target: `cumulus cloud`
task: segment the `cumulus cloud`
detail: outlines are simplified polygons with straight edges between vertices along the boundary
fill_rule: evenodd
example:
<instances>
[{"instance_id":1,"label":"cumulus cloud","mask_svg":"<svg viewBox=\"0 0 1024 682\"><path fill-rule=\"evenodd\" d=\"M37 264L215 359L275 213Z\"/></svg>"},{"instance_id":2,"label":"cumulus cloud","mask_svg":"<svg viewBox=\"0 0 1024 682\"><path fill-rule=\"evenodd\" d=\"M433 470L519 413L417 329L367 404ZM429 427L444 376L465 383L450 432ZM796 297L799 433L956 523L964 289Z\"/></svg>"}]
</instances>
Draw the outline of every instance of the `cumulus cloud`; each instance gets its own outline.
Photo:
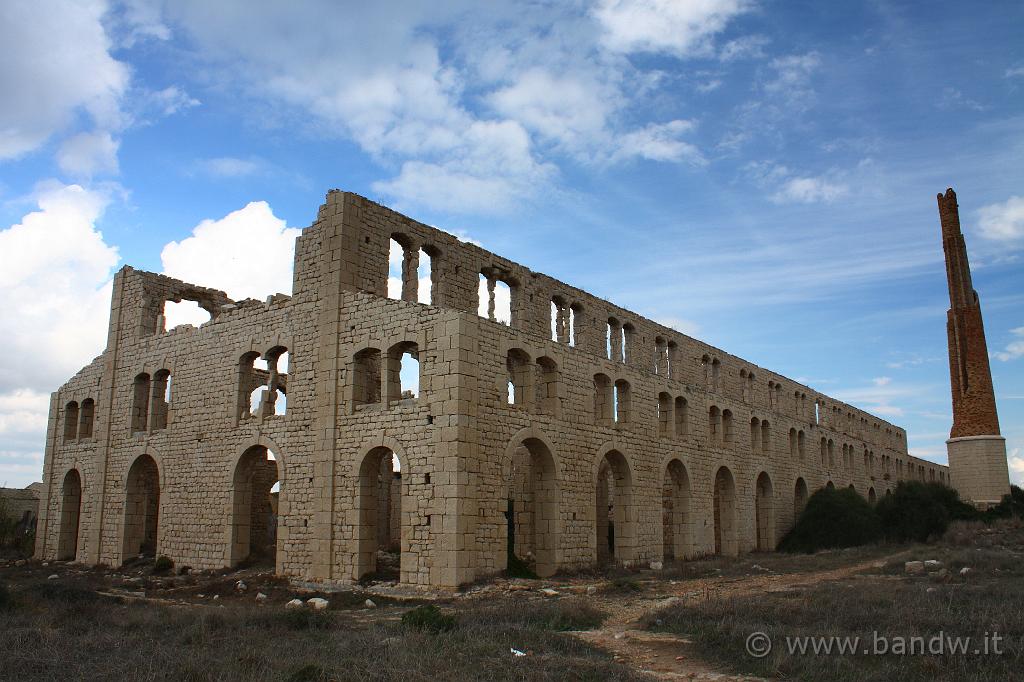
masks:
<instances>
[{"instance_id":1,"label":"cumulus cloud","mask_svg":"<svg viewBox=\"0 0 1024 682\"><path fill-rule=\"evenodd\" d=\"M662 52L681 55L709 52L711 37L723 30L731 19L749 9L752 4L741 0L695 0L688 2L673 0L601 0L592 12L604 31L602 42L608 49L619 52Z\"/></svg>"},{"instance_id":2,"label":"cumulus cloud","mask_svg":"<svg viewBox=\"0 0 1024 682\"><path fill-rule=\"evenodd\" d=\"M1008 464L1011 481L1014 485L1024 486L1024 455L1020 448L1013 448L1008 454Z\"/></svg>"},{"instance_id":3,"label":"cumulus cloud","mask_svg":"<svg viewBox=\"0 0 1024 682\"><path fill-rule=\"evenodd\" d=\"M227 178L234 178L251 176L261 174L267 170L267 163L260 159L254 158L216 157L218 158L202 159L197 162L198 168L205 173L216 177Z\"/></svg>"},{"instance_id":4,"label":"cumulus cloud","mask_svg":"<svg viewBox=\"0 0 1024 682\"><path fill-rule=\"evenodd\" d=\"M0 61L0 90L7 95L0 111L0 160L14 158L37 149L52 136L68 128L80 112L87 114L99 129L114 130L122 125L121 100L129 84L129 69L110 55L110 42L102 24L106 4L95 0L55 0L51 2L0 2L0 44L4 44L4 59Z\"/></svg>"},{"instance_id":5,"label":"cumulus cloud","mask_svg":"<svg viewBox=\"0 0 1024 682\"><path fill-rule=\"evenodd\" d=\"M117 250L106 243L95 224L109 201L104 194L77 186L51 182L39 186L36 192L37 210L25 215L20 223L0 232L0 287L5 293L5 304L0 307L0 323L7 335L7 352L0 361L0 392L21 388L50 391L101 352L105 344L113 269L119 260Z\"/></svg>"},{"instance_id":6,"label":"cumulus cloud","mask_svg":"<svg viewBox=\"0 0 1024 682\"><path fill-rule=\"evenodd\" d=\"M978 231L981 236L990 240L1007 243L1016 242L1024 242L1024 196L1011 196L1006 202L987 205L978 211Z\"/></svg>"},{"instance_id":7,"label":"cumulus cloud","mask_svg":"<svg viewBox=\"0 0 1024 682\"><path fill-rule=\"evenodd\" d=\"M1014 360L1024 356L1024 327L1019 327L1011 330L1010 332L1016 339L1007 344L1003 351L996 352L995 357L1003 362Z\"/></svg>"},{"instance_id":8,"label":"cumulus cloud","mask_svg":"<svg viewBox=\"0 0 1024 682\"><path fill-rule=\"evenodd\" d=\"M90 178L99 173L118 173L117 153L120 143L112 138L111 133L104 131L97 131L90 133L80 133L65 140L58 151L56 159L61 170L75 177Z\"/></svg>"},{"instance_id":9,"label":"cumulus cloud","mask_svg":"<svg viewBox=\"0 0 1024 682\"><path fill-rule=\"evenodd\" d=\"M268 204L259 200L216 220L208 219L201 222L192 231L192 235L182 240L168 243L160 253L164 274L196 284L223 290L233 298L263 298L272 293L291 293L295 238L301 233L301 229L287 227L285 221L276 217ZM167 320L170 327L177 321Z\"/></svg>"}]
</instances>

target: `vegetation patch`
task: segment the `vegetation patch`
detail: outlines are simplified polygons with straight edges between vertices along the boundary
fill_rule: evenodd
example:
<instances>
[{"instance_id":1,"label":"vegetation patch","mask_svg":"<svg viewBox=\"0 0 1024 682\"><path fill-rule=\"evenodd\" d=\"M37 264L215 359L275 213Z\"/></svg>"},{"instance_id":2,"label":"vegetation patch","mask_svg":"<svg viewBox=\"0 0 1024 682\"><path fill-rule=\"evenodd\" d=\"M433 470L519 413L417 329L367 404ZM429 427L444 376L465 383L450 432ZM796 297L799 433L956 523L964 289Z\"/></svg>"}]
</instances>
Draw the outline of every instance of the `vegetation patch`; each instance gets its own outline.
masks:
<instances>
[{"instance_id":1,"label":"vegetation patch","mask_svg":"<svg viewBox=\"0 0 1024 682\"><path fill-rule=\"evenodd\" d=\"M452 615L444 612L432 603L418 606L402 615L401 621L404 626L418 630L436 633L451 631L457 627L457 619Z\"/></svg>"},{"instance_id":2,"label":"vegetation patch","mask_svg":"<svg viewBox=\"0 0 1024 682\"><path fill-rule=\"evenodd\" d=\"M834 489L824 488L814 493L794 526L778 545L781 551L810 553L823 549L852 547L876 542L882 538L882 526L878 515L868 501L851 489Z\"/></svg>"}]
</instances>

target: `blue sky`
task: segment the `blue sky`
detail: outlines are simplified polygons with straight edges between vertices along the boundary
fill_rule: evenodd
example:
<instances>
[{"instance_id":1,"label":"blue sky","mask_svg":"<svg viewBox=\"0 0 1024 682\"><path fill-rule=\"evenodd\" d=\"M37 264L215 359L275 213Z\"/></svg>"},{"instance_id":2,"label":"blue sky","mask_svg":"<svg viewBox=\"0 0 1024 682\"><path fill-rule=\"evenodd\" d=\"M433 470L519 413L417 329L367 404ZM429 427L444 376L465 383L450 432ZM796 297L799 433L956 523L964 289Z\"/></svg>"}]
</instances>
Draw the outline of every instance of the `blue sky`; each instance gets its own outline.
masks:
<instances>
[{"instance_id":1,"label":"blue sky","mask_svg":"<svg viewBox=\"0 0 1024 682\"><path fill-rule=\"evenodd\" d=\"M945 338L947 299L935 194L954 185L986 321L999 409L1015 481L1024 478L1024 246L1024 6L1017 2L957 3L605 0L594 2L290 2L14 1L0 4L0 92L0 285L8 351L0 362L0 483L19 487L41 477L48 394L103 349L112 273L124 263L223 288L238 298L289 290L293 236L310 222L329 187L360 193L903 425L913 454L943 463L951 418Z\"/></svg>"}]
</instances>

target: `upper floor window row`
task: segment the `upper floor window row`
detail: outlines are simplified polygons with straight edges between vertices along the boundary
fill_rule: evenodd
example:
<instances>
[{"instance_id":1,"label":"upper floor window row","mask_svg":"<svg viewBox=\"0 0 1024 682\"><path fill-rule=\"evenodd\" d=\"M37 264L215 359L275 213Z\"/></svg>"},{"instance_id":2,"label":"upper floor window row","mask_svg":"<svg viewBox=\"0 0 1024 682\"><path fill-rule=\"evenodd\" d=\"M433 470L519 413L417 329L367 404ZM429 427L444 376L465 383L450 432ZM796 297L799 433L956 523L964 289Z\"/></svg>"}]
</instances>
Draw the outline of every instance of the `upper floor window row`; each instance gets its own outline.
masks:
<instances>
[{"instance_id":1,"label":"upper floor window row","mask_svg":"<svg viewBox=\"0 0 1024 682\"><path fill-rule=\"evenodd\" d=\"M92 438L96 413L95 402L93 398L86 398L80 404L76 401L69 401L64 408L64 442L68 443Z\"/></svg>"}]
</instances>

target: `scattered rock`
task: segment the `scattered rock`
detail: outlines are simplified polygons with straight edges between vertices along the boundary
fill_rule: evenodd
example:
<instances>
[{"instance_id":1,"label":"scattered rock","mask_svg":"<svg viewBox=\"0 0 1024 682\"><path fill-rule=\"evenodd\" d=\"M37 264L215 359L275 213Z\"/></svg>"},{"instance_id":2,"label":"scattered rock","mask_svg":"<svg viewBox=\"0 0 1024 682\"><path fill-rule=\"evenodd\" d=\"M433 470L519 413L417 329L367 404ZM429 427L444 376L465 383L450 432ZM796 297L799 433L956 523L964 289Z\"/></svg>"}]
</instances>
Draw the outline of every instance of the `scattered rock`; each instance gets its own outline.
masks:
<instances>
[{"instance_id":1,"label":"scattered rock","mask_svg":"<svg viewBox=\"0 0 1024 682\"><path fill-rule=\"evenodd\" d=\"M22 559L14 562L15 567L16 566L24 566L27 562L26 560Z\"/></svg>"},{"instance_id":2,"label":"scattered rock","mask_svg":"<svg viewBox=\"0 0 1024 682\"><path fill-rule=\"evenodd\" d=\"M245 582L241 580L240 580L236 582L235 587L236 590L242 592L240 591L245 591L247 590L247 586Z\"/></svg>"},{"instance_id":3,"label":"scattered rock","mask_svg":"<svg viewBox=\"0 0 1024 682\"><path fill-rule=\"evenodd\" d=\"M206 595L202 593L198 593L200 594L197 594L197 598L204 599Z\"/></svg>"},{"instance_id":4,"label":"scattered rock","mask_svg":"<svg viewBox=\"0 0 1024 682\"><path fill-rule=\"evenodd\" d=\"M50 574L47 579L50 580L55 580L59 578L60 577L56 574Z\"/></svg>"},{"instance_id":5,"label":"scattered rock","mask_svg":"<svg viewBox=\"0 0 1024 682\"><path fill-rule=\"evenodd\" d=\"M649 563L652 570L659 571L663 569L663 562L659 561L653 561Z\"/></svg>"},{"instance_id":6,"label":"scattered rock","mask_svg":"<svg viewBox=\"0 0 1024 682\"><path fill-rule=\"evenodd\" d=\"M312 608L317 611L323 610L327 608L329 604L328 600L319 597L315 597L307 600L306 604Z\"/></svg>"},{"instance_id":7,"label":"scattered rock","mask_svg":"<svg viewBox=\"0 0 1024 682\"><path fill-rule=\"evenodd\" d=\"M960 576L966 577L971 571L971 567L962 567L959 572Z\"/></svg>"},{"instance_id":8,"label":"scattered rock","mask_svg":"<svg viewBox=\"0 0 1024 682\"><path fill-rule=\"evenodd\" d=\"M625 639L626 637L626 633L624 632L618 632L614 634L614 639L618 640Z\"/></svg>"},{"instance_id":9,"label":"scattered rock","mask_svg":"<svg viewBox=\"0 0 1024 682\"><path fill-rule=\"evenodd\" d=\"M586 593L588 596L592 596L596 594L598 590L596 586L592 585L591 585L586 588Z\"/></svg>"},{"instance_id":10,"label":"scattered rock","mask_svg":"<svg viewBox=\"0 0 1024 682\"><path fill-rule=\"evenodd\" d=\"M936 578L945 578L949 575L949 571L945 568L941 568L932 575Z\"/></svg>"},{"instance_id":11,"label":"scattered rock","mask_svg":"<svg viewBox=\"0 0 1024 682\"><path fill-rule=\"evenodd\" d=\"M363 605L367 608L376 608L376 603L370 599L366 599Z\"/></svg>"},{"instance_id":12,"label":"scattered rock","mask_svg":"<svg viewBox=\"0 0 1024 682\"><path fill-rule=\"evenodd\" d=\"M938 591L936 590L938 589L934 587L930 587L926 589L926 593L930 593Z\"/></svg>"},{"instance_id":13,"label":"scattered rock","mask_svg":"<svg viewBox=\"0 0 1024 682\"><path fill-rule=\"evenodd\" d=\"M916 575L924 573L925 569L924 563L921 561L907 561L904 565L905 574Z\"/></svg>"},{"instance_id":14,"label":"scattered rock","mask_svg":"<svg viewBox=\"0 0 1024 682\"><path fill-rule=\"evenodd\" d=\"M44 567L48 567L49 566L49 562L42 562L42 564L40 564Z\"/></svg>"},{"instance_id":15,"label":"scattered rock","mask_svg":"<svg viewBox=\"0 0 1024 682\"><path fill-rule=\"evenodd\" d=\"M256 602L260 604L265 603L268 599L267 595L261 592L258 592L255 598Z\"/></svg>"},{"instance_id":16,"label":"scattered rock","mask_svg":"<svg viewBox=\"0 0 1024 682\"><path fill-rule=\"evenodd\" d=\"M924 563L924 569L930 572L937 570L942 567L942 562L937 560L925 560Z\"/></svg>"},{"instance_id":17,"label":"scattered rock","mask_svg":"<svg viewBox=\"0 0 1024 682\"><path fill-rule=\"evenodd\" d=\"M559 595L558 591L551 588L543 588L538 591L546 597L553 597Z\"/></svg>"},{"instance_id":18,"label":"scattered rock","mask_svg":"<svg viewBox=\"0 0 1024 682\"><path fill-rule=\"evenodd\" d=\"M220 599L220 595L214 595L213 598L213 600L218 600Z\"/></svg>"},{"instance_id":19,"label":"scattered rock","mask_svg":"<svg viewBox=\"0 0 1024 682\"><path fill-rule=\"evenodd\" d=\"M303 608L304 604L302 600L295 598L286 603L284 607L286 609L296 609Z\"/></svg>"}]
</instances>

